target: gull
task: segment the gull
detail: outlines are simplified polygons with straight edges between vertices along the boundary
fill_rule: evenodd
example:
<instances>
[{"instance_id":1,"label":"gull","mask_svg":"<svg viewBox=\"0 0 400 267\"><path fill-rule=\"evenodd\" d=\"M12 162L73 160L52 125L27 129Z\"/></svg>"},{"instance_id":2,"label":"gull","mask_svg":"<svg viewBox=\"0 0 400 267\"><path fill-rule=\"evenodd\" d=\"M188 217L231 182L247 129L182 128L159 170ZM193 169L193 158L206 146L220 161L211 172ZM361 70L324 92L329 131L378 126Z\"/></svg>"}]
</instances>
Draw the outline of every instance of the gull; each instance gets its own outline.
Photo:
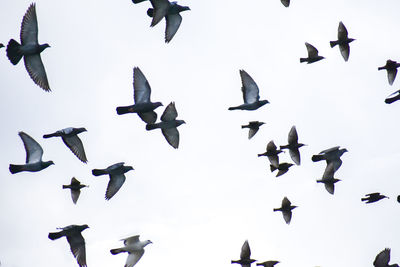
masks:
<instances>
[{"instance_id":1,"label":"gull","mask_svg":"<svg viewBox=\"0 0 400 267\"><path fill-rule=\"evenodd\" d=\"M124 266L125 267L132 267L140 260L144 253L144 247L152 243L150 240L142 241L139 240L139 235L135 235L121 240L124 241L125 246L120 248L110 250L111 254L115 255L116 254L123 252L127 252L128 253L128 257Z\"/></svg>"},{"instance_id":2,"label":"gull","mask_svg":"<svg viewBox=\"0 0 400 267\"><path fill-rule=\"evenodd\" d=\"M324 184L326 189L330 194L334 194L334 184L339 181L342 181L339 179L334 178L334 163L329 163L331 164L328 164L324 172L322 179L318 180L317 179L317 183L322 183Z\"/></svg>"},{"instance_id":3,"label":"gull","mask_svg":"<svg viewBox=\"0 0 400 267\"><path fill-rule=\"evenodd\" d=\"M356 39L350 38L348 38L348 33L346 28L342 22L340 21L338 28L338 40L334 41L330 41L330 44L331 48L335 47L337 45L339 46L340 52L345 61L347 62L349 57L350 52L350 48L349 43L350 43Z\"/></svg>"},{"instance_id":4,"label":"gull","mask_svg":"<svg viewBox=\"0 0 400 267\"><path fill-rule=\"evenodd\" d=\"M239 264L243 267L250 267L252 263L256 261L257 260L251 259L251 252L248 241L247 239L242 246L240 256L240 260L233 260L232 259L231 264L235 263Z\"/></svg>"},{"instance_id":5,"label":"gull","mask_svg":"<svg viewBox=\"0 0 400 267\"><path fill-rule=\"evenodd\" d=\"M261 126L266 123L262 122L256 121L251 121L246 125L242 125L241 128L249 128L248 140L249 139L251 139L258 131L260 127Z\"/></svg>"},{"instance_id":6,"label":"gull","mask_svg":"<svg viewBox=\"0 0 400 267\"><path fill-rule=\"evenodd\" d=\"M270 141L267 145L266 150L267 151L261 154L258 154L258 157L263 156L267 156L271 164L272 165L276 168L280 167L279 166L279 158L278 154L284 151L280 150L277 150L277 148L273 141Z\"/></svg>"},{"instance_id":7,"label":"gull","mask_svg":"<svg viewBox=\"0 0 400 267\"><path fill-rule=\"evenodd\" d=\"M288 135L288 145L280 146L280 149L288 149L291 159L297 164L295 165L300 165L300 155L299 148L306 145L298 142L298 136L295 125L294 127L293 125Z\"/></svg>"},{"instance_id":8,"label":"gull","mask_svg":"<svg viewBox=\"0 0 400 267\"><path fill-rule=\"evenodd\" d=\"M366 196L365 198L361 198L361 201L365 201L366 204L373 203L385 198L389 198L388 199L390 198L384 195L379 194L381 193L375 192L377 193L371 193L364 195Z\"/></svg>"},{"instance_id":9,"label":"gull","mask_svg":"<svg viewBox=\"0 0 400 267\"><path fill-rule=\"evenodd\" d=\"M281 207L279 208L274 208L273 211L281 211L284 219L287 224L290 224L291 219L292 215L292 210L298 207L296 206L292 206L290 201L289 201L287 197L284 197L284 199L282 201Z\"/></svg>"},{"instance_id":10,"label":"gull","mask_svg":"<svg viewBox=\"0 0 400 267\"><path fill-rule=\"evenodd\" d=\"M80 195L80 190L85 187L89 187L87 185L81 184L74 176L71 180L71 183L68 185L63 185L62 188L65 189L70 189L71 191L71 195L73 203L76 204L78 199Z\"/></svg>"},{"instance_id":11,"label":"gull","mask_svg":"<svg viewBox=\"0 0 400 267\"><path fill-rule=\"evenodd\" d=\"M390 256L391 248L386 248L378 254L375 259L373 263L374 266L377 267L399 267L399 265L397 264L390 264L389 266Z\"/></svg>"},{"instance_id":12,"label":"gull","mask_svg":"<svg viewBox=\"0 0 400 267\"><path fill-rule=\"evenodd\" d=\"M306 42L305 44L307 49L308 55L308 57L306 58L300 58L300 63L305 62L307 62L307 64L310 64L318 61L322 59L324 59L324 57L318 55L318 51L315 47L310 44Z\"/></svg>"},{"instance_id":13,"label":"gull","mask_svg":"<svg viewBox=\"0 0 400 267\"><path fill-rule=\"evenodd\" d=\"M378 70L381 70L386 69L387 71L387 75L389 84L392 85L396 77L397 73L397 68L400 67L400 63L398 63L389 59L390 60L387 60L385 65L381 67L378 67Z\"/></svg>"}]
</instances>

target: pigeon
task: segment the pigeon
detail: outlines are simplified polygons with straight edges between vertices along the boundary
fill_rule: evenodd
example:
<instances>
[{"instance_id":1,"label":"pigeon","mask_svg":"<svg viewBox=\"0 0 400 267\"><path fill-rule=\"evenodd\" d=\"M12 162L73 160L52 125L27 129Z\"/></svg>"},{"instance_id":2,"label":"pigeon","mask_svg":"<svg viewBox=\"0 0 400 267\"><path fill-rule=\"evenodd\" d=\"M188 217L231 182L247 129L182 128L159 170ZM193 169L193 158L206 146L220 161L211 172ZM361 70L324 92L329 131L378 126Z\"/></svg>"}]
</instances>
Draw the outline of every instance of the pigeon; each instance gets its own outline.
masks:
<instances>
[{"instance_id":1,"label":"pigeon","mask_svg":"<svg viewBox=\"0 0 400 267\"><path fill-rule=\"evenodd\" d=\"M42 44L38 44L38 27L35 4L33 2L29 7L23 18L20 35L21 45L13 39L10 40L7 46L7 56L13 65L16 65L24 57L25 68L33 81L46 92L51 91L48 82L46 72L40 56L40 53L47 48L50 47L48 43Z\"/></svg>"},{"instance_id":2,"label":"pigeon","mask_svg":"<svg viewBox=\"0 0 400 267\"><path fill-rule=\"evenodd\" d=\"M259 89L257 85L250 75L246 72L244 70L240 70L240 74L242 83L242 90L244 102L244 104L237 106L233 107L229 107L228 111L229 110L255 110L270 102L267 100L259 100L260 98L259 93Z\"/></svg>"},{"instance_id":3,"label":"pigeon","mask_svg":"<svg viewBox=\"0 0 400 267\"><path fill-rule=\"evenodd\" d=\"M282 203L280 208L274 208L273 211L281 211L283 215L284 221L285 219L286 224L290 224L292 215L292 210L298 207L296 206L292 206L290 201L289 201L287 197L283 197L285 198L282 201Z\"/></svg>"},{"instance_id":4,"label":"pigeon","mask_svg":"<svg viewBox=\"0 0 400 267\"><path fill-rule=\"evenodd\" d=\"M392 85L396 77L397 73L397 68L400 67L400 63L398 63L389 59L388 61L387 59L385 66L379 67L378 66L378 70L381 70L386 69L387 71L387 75L389 84Z\"/></svg>"},{"instance_id":5,"label":"pigeon","mask_svg":"<svg viewBox=\"0 0 400 267\"><path fill-rule=\"evenodd\" d=\"M305 44L307 49L308 55L308 57L306 58L300 58L300 63L305 62L307 62L307 64L310 64L318 61L322 59L324 59L324 57L318 55L318 51L315 47L310 44L306 42Z\"/></svg>"},{"instance_id":6,"label":"pigeon","mask_svg":"<svg viewBox=\"0 0 400 267\"><path fill-rule=\"evenodd\" d=\"M151 88L146 78L142 72L137 66L133 70L133 76L134 98L135 104L130 106L125 106L117 107L116 110L118 115L129 113L137 113L142 120L147 124L156 122L157 115L154 111L157 107L162 106L162 102L151 102L150 98L151 92Z\"/></svg>"},{"instance_id":7,"label":"pigeon","mask_svg":"<svg viewBox=\"0 0 400 267\"><path fill-rule=\"evenodd\" d=\"M251 139L258 131L261 125L265 124L264 122L254 121L250 121L248 125L242 125L241 128L249 128L248 140L249 139Z\"/></svg>"},{"instance_id":8,"label":"pigeon","mask_svg":"<svg viewBox=\"0 0 400 267\"><path fill-rule=\"evenodd\" d=\"M175 103L171 102L165 109L161 117L161 122L152 124L147 124L146 126L146 130L150 131L151 130L159 128L161 129L162 133L167 141L173 148L177 149L179 146L179 133L177 129L180 125L185 124L185 121L181 120L176 120L176 119L178 115L177 111L175 107Z\"/></svg>"},{"instance_id":9,"label":"pigeon","mask_svg":"<svg viewBox=\"0 0 400 267\"><path fill-rule=\"evenodd\" d=\"M390 256L391 248L386 248L382 251L376 256L374 261L373 264L376 267L399 267L399 265L397 264L390 264L389 266Z\"/></svg>"},{"instance_id":10,"label":"pigeon","mask_svg":"<svg viewBox=\"0 0 400 267\"><path fill-rule=\"evenodd\" d=\"M289 7L290 4L290 0L281 0L281 2L285 7Z\"/></svg>"},{"instance_id":11,"label":"pigeon","mask_svg":"<svg viewBox=\"0 0 400 267\"><path fill-rule=\"evenodd\" d=\"M124 266L125 267L132 267L140 260L144 253L144 247L152 243L150 240L142 241L139 240L139 235L137 235L122 239L124 242L125 246L120 248L110 250L111 254L115 255L116 254L123 252L128 252L128 257Z\"/></svg>"},{"instance_id":12,"label":"pigeon","mask_svg":"<svg viewBox=\"0 0 400 267\"><path fill-rule=\"evenodd\" d=\"M248 241L247 239L242 246L240 256L240 260L233 260L232 259L231 264L237 263L235 264L239 264L243 267L250 267L252 263L256 261L257 260L251 259L251 252Z\"/></svg>"},{"instance_id":13,"label":"pigeon","mask_svg":"<svg viewBox=\"0 0 400 267\"><path fill-rule=\"evenodd\" d=\"M318 180L317 179L317 183L322 183L324 184L326 189L329 193L333 195L334 193L334 184L339 181L342 181L339 179L334 178L334 165L335 164L331 163L327 165L327 166L322 177L322 179Z\"/></svg>"},{"instance_id":14,"label":"pigeon","mask_svg":"<svg viewBox=\"0 0 400 267\"><path fill-rule=\"evenodd\" d=\"M289 163L282 163L278 165L278 167L275 166L271 164L270 167L271 172L273 172L278 169L278 173L277 173L276 177L278 177L286 173L293 164Z\"/></svg>"},{"instance_id":15,"label":"pigeon","mask_svg":"<svg viewBox=\"0 0 400 267\"><path fill-rule=\"evenodd\" d=\"M84 148L81 140L78 136L79 132L80 133L88 131L84 128L76 128L70 127L55 132L50 134L43 135L43 138L60 137L61 137L64 143L73 153L76 157L84 163L87 163L87 160Z\"/></svg>"},{"instance_id":16,"label":"pigeon","mask_svg":"<svg viewBox=\"0 0 400 267\"><path fill-rule=\"evenodd\" d=\"M296 129L295 125L294 127L293 125L288 135L288 145L280 146L280 149L289 149L289 153L291 158L296 164L296 165L300 165L300 160L301 162L299 148L306 145L298 142L298 137Z\"/></svg>"},{"instance_id":17,"label":"pigeon","mask_svg":"<svg viewBox=\"0 0 400 267\"><path fill-rule=\"evenodd\" d=\"M87 266L86 262L85 241L81 233L81 232L89 227L85 224L86 225L70 225L63 228L56 228L58 229L62 229L62 231L51 233L49 233L48 238L52 240L58 239L64 236L66 237L68 242L70 246L71 251L76 259L79 266L81 267L85 267Z\"/></svg>"},{"instance_id":18,"label":"pigeon","mask_svg":"<svg viewBox=\"0 0 400 267\"><path fill-rule=\"evenodd\" d=\"M279 166L279 159L278 154L284 151L280 150L277 150L277 148L273 141L270 141L267 145L266 150L267 151L261 154L258 154L258 157L263 156L267 156L271 164L272 165L276 168L280 167Z\"/></svg>"},{"instance_id":19,"label":"pigeon","mask_svg":"<svg viewBox=\"0 0 400 267\"><path fill-rule=\"evenodd\" d=\"M373 203L385 198L389 198L388 199L390 198L388 197L377 192L378 193L371 193L364 195L366 196L365 198L361 198L361 201L365 201L366 204Z\"/></svg>"},{"instance_id":20,"label":"pigeon","mask_svg":"<svg viewBox=\"0 0 400 267\"><path fill-rule=\"evenodd\" d=\"M121 163L117 163L110 166L105 169L93 169L91 173L95 176L106 175L107 173L110 177L110 180L107 187L106 191L105 200L109 200L117 193L124 183L126 178L124 174L125 173L131 170L134 170L132 166L124 166L124 162L119 162Z\"/></svg>"},{"instance_id":21,"label":"pigeon","mask_svg":"<svg viewBox=\"0 0 400 267\"><path fill-rule=\"evenodd\" d=\"M153 8L148 9L147 13L149 17L152 17L151 27L155 27L153 26L157 25L165 16L166 22L165 39L165 43L169 43L172 39L176 33L179 28L182 21L182 17L179 12L190 10L189 6L182 6L178 4L174 1L175 2L170 2L167 0L150 0Z\"/></svg>"},{"instance_id":22,"label":"pigeon","mask_svg":"<svg viewBox=\"0 0 400 267\"><path fill-rule=\"evenodd\" d=\"M278 261L266 261L264 262L258 263L255 265L259 266L268 267L272 267L278 263L280 262Z\"/></svg>"},{"instance_id":23,"label":"pigeon","mask_svg":"<svg viewBox=\"0 0 400 267\"><path fill-rule=\"evenodd\" d=\"M62 188L65 189L70 189L71 191L71 195L73 203L76 204L78 199L80 195L80 190L85 187L89 187L87 185L81 184L74 176L71 180L71 183L68 185L63 185Z\"/></svg>"},{"instance_id":24,"label":"pigeon","mask_svg":"<svg viewBox=\"0 0 400 267\"><path fill-rule=\"evenodd\" d=\"M18 133L23 142L26 153L26 164L18 165L10 164L9 167L10 172L13 174L24 171L37 172L42 170L55 163L52 161L42 161L43 149L32 137L22 131Z\"/></svg>"},{"instance_id":25,"label":"pigeon","mask_svg":"<svg viewBox=\"0 0 400 267\"><path fill-rule=\"evenodd\" d=\"M397 90L386 98L385 101L386 104L390 104L400 99L400 90ZM393 96L394 95L396 96ZM392 96L394 97L391 97Z\"/></svg>"},{"instance_id":26,"label":"pigeon","mask_svg":"<svg viewBox=\"0 0 400 267\"><path fill-rule=\"evenodd\" d=\"M312 157L312 161L315 162L323 160L326 160L328 166L331 163L333 163L334 172L335 172L339 169L342 164L342 160L339 158L346 152L348 152L348 150L344 148L339 150L340 146L336 146L322 151L317 155L313 155Z\"/></svg>"},{"instance_id":27,"label":"pigeon","mask_svg":"<svg viewBox=\"0 0 400 267\"><path fill-rule=\"evenodd\" d=\"M340 21L338 28L338 40L334 41L330 41L330 44L331 48L336 47L334 46L339 45L340 52L345 61L347 62L349 57L350 52L350 48L349 43L350 43L356 39L350 38L348 38L348 33L346 28L342 22Z\"/></svg>"}]
</instances>

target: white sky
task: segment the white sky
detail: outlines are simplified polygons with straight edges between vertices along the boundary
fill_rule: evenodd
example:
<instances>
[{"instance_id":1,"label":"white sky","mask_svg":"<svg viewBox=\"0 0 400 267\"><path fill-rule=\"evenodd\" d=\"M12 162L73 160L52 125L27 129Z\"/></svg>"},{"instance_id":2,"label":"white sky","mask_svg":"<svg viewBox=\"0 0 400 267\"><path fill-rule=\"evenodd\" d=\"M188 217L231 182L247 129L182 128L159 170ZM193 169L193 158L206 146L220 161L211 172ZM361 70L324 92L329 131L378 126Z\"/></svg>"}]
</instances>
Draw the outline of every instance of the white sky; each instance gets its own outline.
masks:
<instances>
[{"instance_id":1,"label":"white sky","mask_svg":"<svg viewBox=\"0 0 400 267\"><path fill-rule=\"evenodd\" d=\"M0 50L0 106L2 129L0 164L0 262L6 267L41 266L77 266L65 239L52 241L47 238L49 232L71 224L88 224L90 228L84 231L88 266L123 266L127 255L110 255L109 250L121 245L119 239L136 234L152 241L137 266L209 266L230 267L230 259L238 259L243 241L249 240L253 258L260 261L279 260L279 267L299 266L352 267L371 266L376 254L386 247L392 248L392 262L400 262L398 187L399 133L398 118L400 103L386 105L383 99L399 88L399 78L390 87L385 72L376 70L389 59L399 60L399 0L355 0L322 1L314 0L294 0L287 9L278 0L224 1L179 1L192 9L182 13L183 23L171 43L164 44L165 20L152 29L146 13L149 3L133 5L130 0L98 1L69 1L39 0L36 7L39 25L39 42L52 45L41 54L52 91L47 94L30 80L22 62L14 67L6 57L4 48ZM165 106L175 100L179 117L188 123L179 127L181 138L179 150L175 150L167 144L160 131L146 132L144 123L135 115L117 116L115 107L133 104L132 68L139 65L152 87L152 100L164 102L156 111L160 116ZM266 158L257 158L271 139L278 145L286 144L291 125L296 125L300 141L309 145L301 149L302 165L292 167L288 173L278 178L270 173ZM23 164L25 152L17 131L25 131L39 142L44 150L43 160L53 160L56 164L38 173L9 174L9 163ZM312 155L338 144L350 151L342 156L344 163L335 176L343 181L336 184L334 197L327 193L324 186L314 181L323 175L325 163L311 163ZM0 41L6 45L11 37L18 40L21 21L31 1L1 0L0 5ZM261 98L272 102L254 112L228 111L228 107L242 103L239 69L245 69L259 85ZM92 168L104 168L121 160L134 167L120 191L109 201L103 200L108 178L91 176ZM80 162L59 139L43 139L41 135L71 126L87 128L88 132L80 134L89 161L87 165ZM329 41L336 40L339 21L343 21L351 37L356 39L351 45L350 61L345 63L337 47L330 49ZM281 215L271 211L278 206L285 195L296 205L290 226L286 225ZM91 187L83 189L76 207L72 202L69 192L60 188L74 177ZM300 64L298 58L306 56L305 41L313 44L326 59L310 65ZM247 131L239 128L252 119L267 122L252 140L247 140ZM364 194L379 191L391 198L367 206L359 200ZM291 162L287 152L280 160Z\"/></svg>"}]
</instances>

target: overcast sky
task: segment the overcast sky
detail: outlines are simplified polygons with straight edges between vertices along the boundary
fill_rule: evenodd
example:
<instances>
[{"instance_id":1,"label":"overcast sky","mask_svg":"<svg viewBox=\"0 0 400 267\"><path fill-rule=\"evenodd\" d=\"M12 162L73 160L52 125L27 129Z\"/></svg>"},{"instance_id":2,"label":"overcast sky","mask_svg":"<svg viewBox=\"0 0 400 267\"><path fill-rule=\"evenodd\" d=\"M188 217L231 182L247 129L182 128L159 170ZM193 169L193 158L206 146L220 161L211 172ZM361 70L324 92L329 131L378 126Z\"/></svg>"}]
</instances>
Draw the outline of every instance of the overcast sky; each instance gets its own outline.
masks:
<instances>
[{"instance_id":1,"label":"overcast sky","mask_svg":"<svg viewBox=\"0 0 400 267\"><path fill-rule=\"evenodd\" d=\"M8 61L4 47L0 51L0 104L2 130L0 162L0 262L6 267L43 266L78 266L65 239L50 241L47 233L71 224L88 224L90 228L84 231L88 266L124 266L126 255L110 255L109 250L121 245L120 239L137 234L152 241L137 267L171 266L180 267L231 266L230 260L239 258L241 246L248 238L254 260L280 260L279 267L339 266L370 267L376 255L386 247L392 248L392 262L400 262L400 204L395 201L399 192L399 123L400 103L385 104L384 99L400 87L399 77L390 87L385 71L376 70L389 59L400 60L399 0L340 0L336 1L294 0L287 9L278 0L224 1L180 1L192 9L182 13L183 19L180 29L169 44L164 43L165 20L152 29L146 11L150 3L132 4L131 0L71 1L37 0L36 5L39 27L39 42L52 45L41 54L52 92L48 94L32 82L22 62L15 66ZM151 85L153 101L160 101L165 105L156 110L159 115L171 101L175 101L179 119L187 121L180 128L180 147L176 150L169 146L160 131L146 132L144 123L134 114L117 116L115 107L133 104L133 66L139 66ZM270 173L268 159L256 157L271 139L278 145L287 144L287 134L295 124L300 142L309 145L301 149L302 164L291 168L288 173L278 178ZM37 173L9 174L8 165L25 163L25 152L18 131L24 131L38 141L44 149L43 160L54 160L55 165ZM326 164L311 162L311 156L338 144L350 151L342 156L343 165L335 174L338 179L333 197L315 180L321 178ZM31 1L1 0L0 5L0 41L6 45L11 37L18 40L22 18ZM103 168L121 161L134 167L120 191L108 202L104 198L108 177L91 175L92 168ZM261 98L271 102L257 111L228 111L228 107L242 104L240 69L246 70L258 84ZM43 135L68 127L84 127L89 131L80 134L89 162L82 164L59 139L42 139ZM349 62L344 62L337 47L330 49L329 41L336 40L339 21L343 22L352 38ZM83 189L77 205L73 204L69 192L60 188L74 177L91 187ZM299 207L294 210L291 225L286 225L280 213L274 213L271 209L279 207L284 196ZM307 55L305 41L313 44L326 59L310 65L300 64L298 59ZM251 141L240 126L252 120L267 122ZM359 199L370 192L380 192L391 198L367 206ZM292 162L286 152L281 158L281 162Z\"/></svg>"}]
</instances>

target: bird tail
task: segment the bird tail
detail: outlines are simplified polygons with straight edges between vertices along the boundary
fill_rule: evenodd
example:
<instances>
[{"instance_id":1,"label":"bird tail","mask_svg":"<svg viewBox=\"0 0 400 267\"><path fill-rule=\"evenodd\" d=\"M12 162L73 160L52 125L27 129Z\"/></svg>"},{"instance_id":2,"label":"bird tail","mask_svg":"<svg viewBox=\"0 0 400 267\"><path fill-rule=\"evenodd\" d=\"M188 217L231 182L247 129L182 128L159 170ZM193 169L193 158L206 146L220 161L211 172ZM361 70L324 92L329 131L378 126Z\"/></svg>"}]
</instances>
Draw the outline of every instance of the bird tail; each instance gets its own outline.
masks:
<instances>
[{"instance_id":1,"label":"bird tail","mask_svg":"<svg viewBox=\"0 0 400 267\"><path fill-rule=\"evenodd\" d=\"M307 58L300 58L300 63L306 62L307 60Z\"/></svg>"},{"instance_id":2,"label":"bird tail","mask_svg":"<svg viewBox=\"0 0 400 267\"><path fill-rule=\"evenodd\" d=\"M361 198L361 201L368 201L370 199L368 198Z\"/></svg>"},{"instance_id":3,"label":"bird tail","mask_svg":"<svg viewBox=\"0 0 400 267\"><path fill-rule=\"evenodd\" d=\"M147 14L149 17L153 17L154 13L154 9L153 8L149 8L147 11Z\"/></svg>"},{"instance_id":4,"label":"bird tail","mask_svg":"<svg viewBox=\"0 0 400 267\"><path fill-rule=\"evenodd\" d=\"M117 107L116 110L118 115L126 114L127 113L131 113L130 108L130 106L122 106L124 107L120 106L122 107Z\"/></svg>"},{"instance_id":5,"label":"bird tail","mask_svg":"<svg viewBox=\"0 0 400 267\"><path fill-rule=\"evenodd\" d=\"M386 98L385 101L386 104L390 104L400 99L397 97L393 97L395 98Z\"/></svg>"},{"instance_id":6,"label":"bird tail","mask_svg":"<svg viewBox=\"0 0 400 267\"><path fill-rule=\"evenodd\" d=\"M133 3L138 4L136 3L140 3L146 0L132 0Z\"/></svg>"},{"instance_id":7,"label":"bird tail","mask_svg":"<svg viewBox=\"0 0 400 267\"><path fill-rule=\"evenodd\" d=\"M239 263L239 261L233 260L231 260L231 264L235 263Z\"/></svg>"},{"instance_id":8,"label":"bird tail","mask_svg":"<svg viewBox=\"0 0 400 267\"><path fill-rule=\"evenodd\" d=\"M53 134L49 134L43 135L43 138L49 138L58 136L57 133L51 133Z\"/></svg>"},{"instance_id":9,"label":"bird tail","mask_svg":"<svg viewBox=\"0 0 400 267\"><path fill-rule=\"evenodd\" d=\"M312 157L312 161L315 162L320 161L324 159L323 155L313 155Z\"/></svg>"},{"instance_id":10,"label":"bird tail","mask_svg":"<svg viewBox=\"0 0 400 267\"><path fill-rule=\"evenodd\" d=\"M228 110L237 110L241 108L238 107L229 107Z\"/></svg>"},{"instance_id":11,"label":"bird tail","mask_svg":"<svg viewBox=\"0 0 400 267\"><path fill-rule=\"evenodd\" d=\"M382 67L378 67L378 70L382 70L386 68L384 66Z\"/></svg>"},{"instance_id":12,"label":"bird tail","mask_svg":"<svg viewBox=\"0 0 400 267\"><path fill-rule=\"evenodd\" d=\"M258 157L264 156L263 152L262 154L258 154Z\"/></svg>"},{"instance_id":13,"label":"bird tail","mask_svg":"<svg viewBox=\"0 0 400 267\"><path fill-rule=\"evenodd\" d=\"M94 176L98 176L106 174L109 174L103 169L94 169L93 168L92 173Z\"/></svg>"},{"instance_id":14,"label":"bird tail","mask_svg":"<svg viewBox=\"0 0 400 267\"><path fill-rule=\"evenodd\" d=\"M281 211L281 209L279 208L274 208L273 211L276 212L277 211Z\"/></svg>"},{"instance_id":15,"label":"bird tail","mask_svg":"<svg viewBox=\"0 0 400 267\"><path fill-rule=\"evenodd\" d=\"M154 124L147 124L146 126L146 130L149 130L147 131L155 129L158 127Z\"/></svg>"},{"instance_id":16,"label":"bird tail","mask_svg":"<svg viewBox=\"0 0 400 267\"><path fill-rule=\"evenodd\" d=\"M279 169L277 167L271 164L270 167L271 172L276 171L274 170Z\"/></svg>"},{"instance_id":17,"label":"bird tail","mask_svg":"<svg viewBox=\"0 0 400 267\"><path fill-rule=\"evenodd\" d=\"M58 239L59 238L63 236L62 232L57 232L53 233L49 233L48 238L52 240Z\"/></svg>"},{"instance_id":18,"label":"bird tail","mask_svg":"<svg viewBox=\"0 0 400 267\"><path fill-rule=\"evenodd\" d=\"M23 55L20 51L20 46L21 46L18 42L13 39L11 39L8 44L6 50L8 59L10 60L13 65L16 65L21 59Z\"/></svg>"},{"instance_id":19,"label":"bird tail","mask_svg":"<svg viewBox=\"0 0 400 267\"><path fill-rule=\"evenodd\" d=\"M125 250L121 248L117 248L119 249L112 249L111 248L110 253L114 255L122 252L125 252Z\"/></svg>"},{"instance_id":20,"label":"bird tail","mask_svg":"<svg viewBox=\"0 0 400 267\"><path fill-rule=\"evenodd\" d=\"M23 165L18 165L10 164L9 167L10 172L13 174L23 171Z\"/></svg>"},{"instance_id":21,"label":"bird tail","mask_svg":"<svg viewBox=\"0 0 400 267\"><path fill-rule=\"evenodd\" d=\"M62 188L65 189L70 188L70 186L68 185L63 185Z\"/></svg>"},{"instance_id":22,"label":"bird tail","mask_svg":"<svg viewBox=\"0 0 400 267\"><path fill-rule=\"evenodd\" d=\"M338 44L338 42L336 41L330 41L330 44L331 48L332 48Z\"/></svg>"}]
</instances>

